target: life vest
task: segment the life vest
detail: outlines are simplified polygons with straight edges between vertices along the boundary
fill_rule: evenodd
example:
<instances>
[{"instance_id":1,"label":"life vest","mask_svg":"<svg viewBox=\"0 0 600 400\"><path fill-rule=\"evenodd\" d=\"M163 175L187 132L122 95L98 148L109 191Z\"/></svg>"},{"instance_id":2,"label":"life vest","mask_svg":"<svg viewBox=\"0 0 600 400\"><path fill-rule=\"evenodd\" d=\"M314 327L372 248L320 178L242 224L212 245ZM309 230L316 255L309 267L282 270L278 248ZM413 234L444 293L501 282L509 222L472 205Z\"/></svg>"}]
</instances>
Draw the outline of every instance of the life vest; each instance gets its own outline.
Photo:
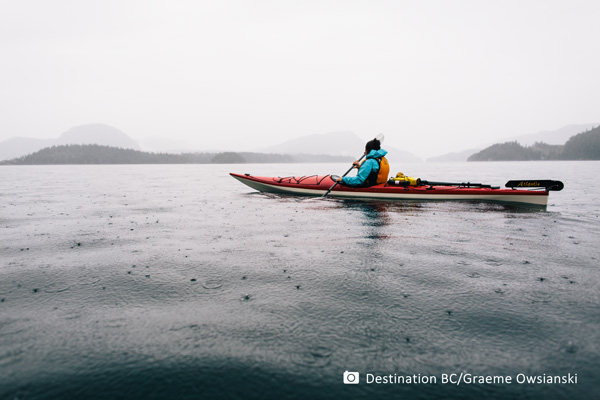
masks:
<instances>
[{"instance_id":1,"label":"life vest","mask_svg":"<svg viewBox=\"0 0 600 400\"><path fill-rule=\"evenodd\" d=\"M379 169L377 171L373 170L367 178L365 182L364 186L371 186L386 183L388 179L389 171L389 164L385 156L380 158L375 158L379 165Z\"/></svg>"}]
</instances>

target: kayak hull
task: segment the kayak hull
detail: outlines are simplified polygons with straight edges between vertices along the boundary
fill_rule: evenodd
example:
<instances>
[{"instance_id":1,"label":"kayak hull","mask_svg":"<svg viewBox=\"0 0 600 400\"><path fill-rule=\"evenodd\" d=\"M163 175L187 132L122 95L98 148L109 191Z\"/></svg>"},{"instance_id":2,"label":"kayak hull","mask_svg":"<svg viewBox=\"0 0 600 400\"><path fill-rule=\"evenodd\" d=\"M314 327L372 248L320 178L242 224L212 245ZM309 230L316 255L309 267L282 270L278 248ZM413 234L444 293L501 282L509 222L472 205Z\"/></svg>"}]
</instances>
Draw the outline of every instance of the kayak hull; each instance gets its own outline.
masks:
<instances>
[{"instance_id":1,"label":"kayak hull","mask_svg":"<svg viewBox=\"0 0 600 400\"><path fill-rule=\"evenodd\" d=\"M488 188L456 186L431 186L430 185L403 187L395 185L383 184L365 188L356 188L338 184L333 189L328 196L339 198L354 199L386 200L391 201L413 200L464 201L486 201L506 203L517 203L546 206L548 201L548 190L535 190ZM335 182L331 175L292 177L260 177L231 173L230 175L251 188L261 192L308 196L323 196Z\"/></svg>"}]
</instances>

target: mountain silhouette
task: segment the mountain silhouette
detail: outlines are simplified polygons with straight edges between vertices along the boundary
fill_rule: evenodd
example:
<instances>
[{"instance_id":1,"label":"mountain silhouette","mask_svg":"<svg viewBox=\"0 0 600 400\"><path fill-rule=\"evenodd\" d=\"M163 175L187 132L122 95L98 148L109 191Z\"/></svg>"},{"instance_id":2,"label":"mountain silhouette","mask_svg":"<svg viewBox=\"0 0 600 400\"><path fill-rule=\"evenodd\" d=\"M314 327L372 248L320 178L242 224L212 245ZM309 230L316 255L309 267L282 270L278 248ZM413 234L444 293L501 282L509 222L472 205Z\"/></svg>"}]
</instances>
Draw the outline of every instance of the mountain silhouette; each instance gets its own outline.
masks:
<instances>
[{"instance_id":1,"label":"mountain silhouette","mask_svg":"<svg viewBox=\"0 0 600 400\"><path fill-rule=\"evenodd\" d=\"M6 160L21 157L35 152L47 147L72 144L93 144L116 147L127 149L141 150L139 144L117 128L104 124L96 123L94 124L88 124L74 127L65 132L58 139L41 139L17 137L0 142L0 160Z\"/></svg>"},{"instance_id":2,"label":"mountain silhouette","mask_svg":"<svg viewBox=\"0 0 600 400\"><path fill-rule=\"evenodd\" d=\"M599 123L592 124L571 124L555 130L543 131L535 133L508 137L501 142L516 142L523 146L532 146L537 142L541 142L552 145L561 145L566 143L569 139L578 134L600 125ZM457 152L444 154L427 159L428 162L466 162L468 158L484 149L498 143L488 143L475 148Z\"/></svg>"},{"instance_id":3,"label":"mountain silhouette","mask_svg":"<svg viewBox=\"0 0 600 400\"><path fill-rule=\"evenodd\" d=\"M365 146L366 141L350 131L337 131L323 134L315 134L307 135L286 141L276 145L257 149L257 151L271 153L296 154L300 153L307 154L327 154L337 156L351 156L357 158L361 156ZM381 146L390 153L386 157L391 161L410 162L422 162L422 160L408 151L386 146L384 141Z\"/></svg>"}]
</instances>

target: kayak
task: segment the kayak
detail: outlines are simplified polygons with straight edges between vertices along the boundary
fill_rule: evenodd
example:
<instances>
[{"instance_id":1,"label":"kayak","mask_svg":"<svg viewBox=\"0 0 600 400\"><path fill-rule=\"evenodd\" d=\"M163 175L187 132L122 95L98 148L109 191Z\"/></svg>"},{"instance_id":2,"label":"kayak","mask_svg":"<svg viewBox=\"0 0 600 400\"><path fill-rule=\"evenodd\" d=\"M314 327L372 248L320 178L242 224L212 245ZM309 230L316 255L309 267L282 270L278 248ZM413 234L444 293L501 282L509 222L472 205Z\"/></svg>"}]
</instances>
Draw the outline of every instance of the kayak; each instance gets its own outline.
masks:
<instances>
[{"instance_id":1,"label":"kayak","mask_svg":"<svg viewBox=\"0 0 600 400\"><path fill-rule=\"evenodd\" d=\"M549 191L554 190L561 190L564 186L561 181L545 180L538 181L508 181L505 189L498 187L476 183L454 183L419 181L419 185L409 186L395 184L390 182L368 187L352 187L338 183L327 195L335 198L381 200L391 201L414 200L443 200L486 201L506 203L517 203L547 206ZM332 175L323 175L280 177L259 177L248 174L229 173L232 177L253 189L263 192L307 196L322 196L327 193L334 184L338 176Z\"/></svg>"}]
</instances>

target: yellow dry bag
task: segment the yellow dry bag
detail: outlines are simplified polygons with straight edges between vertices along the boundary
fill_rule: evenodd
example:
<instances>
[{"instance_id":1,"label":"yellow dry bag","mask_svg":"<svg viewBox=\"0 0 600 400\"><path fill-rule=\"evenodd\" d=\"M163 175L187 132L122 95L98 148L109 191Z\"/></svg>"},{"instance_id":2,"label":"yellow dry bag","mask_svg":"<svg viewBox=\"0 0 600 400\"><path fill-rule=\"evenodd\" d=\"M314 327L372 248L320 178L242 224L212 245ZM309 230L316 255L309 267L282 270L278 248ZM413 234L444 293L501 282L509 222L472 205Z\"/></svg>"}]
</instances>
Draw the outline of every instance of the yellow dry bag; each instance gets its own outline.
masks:
<instances>
[{"instance_id":1,"label":"yellow dry bag","mask_svg":"<svg viewBox=\"0 0 600 400\"><path fill-rule=\"evenodd\" d=\"M391 178L388 180L388 184L392 185L409 186L417 186L421 185L421 180L420 178L416 178L404 175L402 172L398 172L395 178Z\"/></svg>"}]
</instances>

